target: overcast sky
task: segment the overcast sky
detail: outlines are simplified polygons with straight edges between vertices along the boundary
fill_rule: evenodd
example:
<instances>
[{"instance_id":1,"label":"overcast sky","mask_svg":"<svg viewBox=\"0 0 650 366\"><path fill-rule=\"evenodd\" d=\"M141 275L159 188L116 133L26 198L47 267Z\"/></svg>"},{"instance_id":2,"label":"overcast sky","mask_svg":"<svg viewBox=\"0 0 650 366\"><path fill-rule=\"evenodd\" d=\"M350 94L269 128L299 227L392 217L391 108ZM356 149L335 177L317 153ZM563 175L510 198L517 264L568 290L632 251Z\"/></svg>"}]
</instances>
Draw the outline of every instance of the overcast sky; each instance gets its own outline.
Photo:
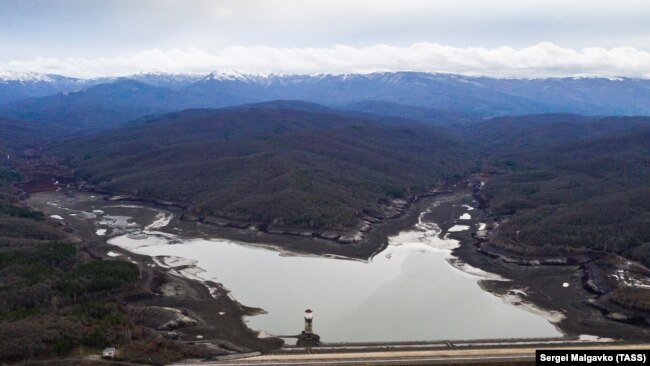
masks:
<instances>
[{"instance_id":1,"label":"overcast sky","mask_svg":"<svg viewBox=\"0 0 650 366\"><path fill-rule=\"evenodd\" d=\"M524 77L586 75L650 77L650 1L644 0L561 0L195 0L0 0L0 70L49 72L82 77L116 75L153 71L184 72L206 72L223 69L262 73L336 73L411 70L499 76L520 76Z\"/></svg>"}]
</instances>

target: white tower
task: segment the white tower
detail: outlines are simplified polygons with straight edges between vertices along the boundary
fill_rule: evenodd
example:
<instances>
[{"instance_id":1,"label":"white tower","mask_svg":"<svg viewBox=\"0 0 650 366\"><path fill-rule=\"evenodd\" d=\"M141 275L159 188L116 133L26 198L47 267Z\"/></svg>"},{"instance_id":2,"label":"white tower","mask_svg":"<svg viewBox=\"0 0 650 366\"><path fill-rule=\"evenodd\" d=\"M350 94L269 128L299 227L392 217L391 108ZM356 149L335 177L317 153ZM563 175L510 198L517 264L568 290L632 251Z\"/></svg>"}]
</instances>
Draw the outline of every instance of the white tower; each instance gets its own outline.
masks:
<instances>
[{"instance_id":1,"label":"white tower","mask_svg":"<svg viewBox=\"0 0 650 366\"><path fill-rule=\"evenodd\" d=\"M305 336L309 337L313 335L312 320L313 322L313 313L311 309L307 309L304 314L305 324L305 328L304 332Z\"/></svg>"},{"instance_id":2,"label":"white tower","mask_svg":"<svg viewBox=\"0 0 650 366\"><path fill-rule=\"evenodd\" d=\"M317 334L313 333L313 313L311 309L307 309L304 313L304 317L305 323L304 330L298 337L297 344L298 346L311 347L316 346L320 344L320 338Z\"/></svg>"}]
</instances>

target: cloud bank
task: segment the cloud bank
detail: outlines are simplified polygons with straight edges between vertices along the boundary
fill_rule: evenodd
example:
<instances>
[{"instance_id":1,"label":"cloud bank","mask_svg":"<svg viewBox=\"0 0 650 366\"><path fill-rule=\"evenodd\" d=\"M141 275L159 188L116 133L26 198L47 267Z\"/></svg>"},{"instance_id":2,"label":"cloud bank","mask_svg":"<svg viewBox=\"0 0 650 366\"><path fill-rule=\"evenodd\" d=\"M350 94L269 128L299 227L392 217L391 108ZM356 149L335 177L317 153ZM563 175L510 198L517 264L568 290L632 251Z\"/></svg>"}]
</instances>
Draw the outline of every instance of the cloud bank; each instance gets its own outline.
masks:
<instances>
[{"instance_id":1,"label":"cloud bank","mask_svg":"<svg viewBox=\"0 0 650 366\"><path fill-rule=\"evenodd\" d=\"M515 77L531 78L581 76L650 78L650 53L633 47L572 49L560 47L551 43L541 43L528 47L516 49L511 47L485 48L460 48L424 42L404 47L381 45L366 47L354 47L339 45L327 48L281 48L260 46L256 47L227 47L215 53L210 53L197 48L163 50L151 49L120 57L104 58L46 58L40 57L29 60L12 60L0 64L0 71L39 72L86 78L108 76L121 76L144 72L193 73L207 73L213 71L249 73L254 74L331 74L364 73L391 71L414 71L448 73L510 78Z\"/></svg>"}]
</instances>

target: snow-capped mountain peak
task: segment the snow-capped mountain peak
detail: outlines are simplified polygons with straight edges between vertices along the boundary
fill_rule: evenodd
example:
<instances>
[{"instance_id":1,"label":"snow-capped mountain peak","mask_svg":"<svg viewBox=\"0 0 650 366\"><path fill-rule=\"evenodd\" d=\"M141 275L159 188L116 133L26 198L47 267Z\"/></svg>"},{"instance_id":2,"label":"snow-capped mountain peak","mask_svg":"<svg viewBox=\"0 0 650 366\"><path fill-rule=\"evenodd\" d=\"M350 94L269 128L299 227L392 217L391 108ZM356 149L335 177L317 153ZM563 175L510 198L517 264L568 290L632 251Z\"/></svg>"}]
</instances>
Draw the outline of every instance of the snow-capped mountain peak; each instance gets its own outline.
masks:
<instances>
[{"instance_id":1,"label":"snow-capped mountain peak","mask_svg":"<svg viewBox=\"0 0 650 366\"><path fill-rule=\"evenodd\" d=\"M55 81L50 75L41 73L31 72L4 71L0 71L0 82L8 82L12 81L23 82L50 82L50 83Z\"/></svg>"},{"instance_id":2,"label":"snow-capped mountain peak","mask_svg":"<svg viewBox=\"0 0 650 366\"><path fill-rule=\"evenodd\" d=\"M224 81L228 80L232 81L237 80L242 80L247 78L246 74L241 72L229 69L223 69L221 70L217 70L210 73L205 79L212 80Z\"/></svg>"},{"instance_id":3,"label":"snow-capped mountain peak","mask_svg":"<svg viewBox=\"0 0 650 366\"><path fill-rule=\"evenodd\" d=\"M269 74L261 73L245 73L240 71L229 69L222 69L211 72L205 79L207 80L224 81L232 81L255 82L260 82L274 75Z\"/></svg>"}]
</instances>

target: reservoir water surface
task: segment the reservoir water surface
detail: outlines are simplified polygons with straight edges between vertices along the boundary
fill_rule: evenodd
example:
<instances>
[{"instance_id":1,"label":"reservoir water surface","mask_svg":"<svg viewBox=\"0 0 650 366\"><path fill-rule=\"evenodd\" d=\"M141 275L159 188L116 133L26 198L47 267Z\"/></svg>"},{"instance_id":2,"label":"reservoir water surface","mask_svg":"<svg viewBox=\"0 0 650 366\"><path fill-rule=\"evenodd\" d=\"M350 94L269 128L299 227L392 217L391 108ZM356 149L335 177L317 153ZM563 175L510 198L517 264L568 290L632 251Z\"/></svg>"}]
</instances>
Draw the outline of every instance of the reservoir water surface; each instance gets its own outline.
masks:
<instances>
[{"instance_id":1,"label":"reservoir water surface","mask_svg":"<svg viewBox=\"0 0 650 366\"><path fill-rule=\"evenodd\" d=\"M545 337L556 337L562 335L542 312L531 307L518 305L483 290L479 285L480 280L488 279L499 280L495 276L467 266L452 265L451 249L458 245L457 241L441 235L436 223L423 222L421 214L420 223L390 238L388 247L368 262L319 257L291 255L270 248L218 239L194 239L156 232L156 225L143 230L137 235L127 234L112 238L109 242L133 252L154 257L171 266L183 264L183 272L223 284L237 301L247 306L262 308L267 313L245 318L252 329L278 336L297 335L303 327L302 314L307 307L314 311L314 330L324 342L401 341ZM457 226L453 231L466 230L470 226Z\"/></svg>"}]
</instances>

